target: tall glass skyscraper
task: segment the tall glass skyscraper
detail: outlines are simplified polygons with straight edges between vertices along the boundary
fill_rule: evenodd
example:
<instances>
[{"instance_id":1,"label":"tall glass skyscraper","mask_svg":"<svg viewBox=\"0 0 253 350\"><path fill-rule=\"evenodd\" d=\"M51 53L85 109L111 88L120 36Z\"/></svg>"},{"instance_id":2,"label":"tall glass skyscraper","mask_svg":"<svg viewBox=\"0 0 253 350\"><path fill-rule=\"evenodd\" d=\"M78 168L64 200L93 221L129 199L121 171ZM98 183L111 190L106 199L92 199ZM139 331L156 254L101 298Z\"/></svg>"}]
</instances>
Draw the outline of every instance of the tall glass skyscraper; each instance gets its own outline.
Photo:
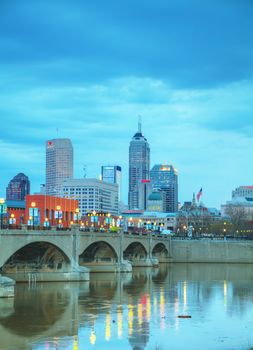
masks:
<instances>
[{"instance_id":1,"label":"tall glass skyscraper","mask_svg":"<svg viewBox=\"0 0 253 350\"><path fill-rule=\"evenodd\" d=\"M142 133L141 128L141 123L139 120L138 131L133 137L130 143L129 150L129 192L128 199L129 209L140 209L139 197L139 193L142 180L146 180L149 179L150 167L150 148L147 140Z\"/></svg>"},{"instance_id":2,"label":"tall glass skyscraper","mask_svg":"<svg viewBox=\"0 0 253 350\"><path fill-rule=\"evenodd\" d=\"M150 172L150 177L153 188L158 190L164 192L165 204L164 206L165 212L174 213L178 211L178 173L176 169L171 165L166 165L158 164L154 165Z\"/></svg>"},{"instance_id":3,"label":"tall glass skyscraper","mask_svg":"<svg viewBox=\"0 0 253 350\"><path fill-rule=\"evenodd\" d=\"M6 189L6 199L9 200L13 200L24 201L27 194L30 194L30 182L28 177L23 173L19 173L10 181L7 188Z\"/></svg>"},{"instance_id":4,"label":"tall glass skyscraper","mask_svg":"<svg viewBox=\"0 0 253 350\"><path fill-rule=\"evenodd\" d=\"M73 149L72 144L70 139L61 139L59 138L46 141L46 194L51 195L60 195L61 187L63 181L69 179L73 179Z\"/></svg>"}]
</instances>

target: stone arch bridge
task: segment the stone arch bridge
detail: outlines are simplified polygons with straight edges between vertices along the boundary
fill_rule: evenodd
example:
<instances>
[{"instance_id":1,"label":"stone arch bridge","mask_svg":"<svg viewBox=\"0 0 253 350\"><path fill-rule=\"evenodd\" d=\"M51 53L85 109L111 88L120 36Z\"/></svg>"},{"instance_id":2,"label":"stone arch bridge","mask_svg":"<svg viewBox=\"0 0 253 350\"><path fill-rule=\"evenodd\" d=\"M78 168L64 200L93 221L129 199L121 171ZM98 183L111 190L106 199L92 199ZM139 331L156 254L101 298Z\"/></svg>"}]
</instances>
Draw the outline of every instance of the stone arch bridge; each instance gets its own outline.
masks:
<instances>
[{"instance_id":1,"label":"stone arch bridge","mask_svg":"<svg viewBox=\"0 0 253 350\"><path fill-rule=\"evenodd\" d=\"M153 266L170 261L171 244L170 237L165 236L148 234L128 234L121 232L117 233L85 232L79 231L79 227L73 226L71 231L57 231L54 227L49 231L42 231L22 229L23 230L0 230L0 273L11 277L18 281L30 281L30 283L37 281L78 280L89 280L89 271L94 272L128 272L132 270L132 266Z\"/></svg>"}]
</instances>

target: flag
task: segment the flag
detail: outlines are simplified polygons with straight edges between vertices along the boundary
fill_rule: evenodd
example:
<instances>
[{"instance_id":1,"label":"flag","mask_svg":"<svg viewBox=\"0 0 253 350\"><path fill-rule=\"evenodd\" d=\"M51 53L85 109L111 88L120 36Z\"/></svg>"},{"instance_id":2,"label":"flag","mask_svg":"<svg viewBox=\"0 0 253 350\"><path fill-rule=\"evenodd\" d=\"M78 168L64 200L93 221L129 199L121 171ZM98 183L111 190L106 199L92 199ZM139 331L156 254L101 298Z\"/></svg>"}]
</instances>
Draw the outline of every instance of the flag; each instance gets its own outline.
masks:
<instances>
[{"instance_id":1,"label":"flag","mask_svg":"<svg viewBox=\"0 0 253 350\"><path fill-rule=\"evenodd\" d=\"M202 188L201 188L197 195L197 200L199 203L200 198L202 194Z\"/></svg>"}]
</instances>

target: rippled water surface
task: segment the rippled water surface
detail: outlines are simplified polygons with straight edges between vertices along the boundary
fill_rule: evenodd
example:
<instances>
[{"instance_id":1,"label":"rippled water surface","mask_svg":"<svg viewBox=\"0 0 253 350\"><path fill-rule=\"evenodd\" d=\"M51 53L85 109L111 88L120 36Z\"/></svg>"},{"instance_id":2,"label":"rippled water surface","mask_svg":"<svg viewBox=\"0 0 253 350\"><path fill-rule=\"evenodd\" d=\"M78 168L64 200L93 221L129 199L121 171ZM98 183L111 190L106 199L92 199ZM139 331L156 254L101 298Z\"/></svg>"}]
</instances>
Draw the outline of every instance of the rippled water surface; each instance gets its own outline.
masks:
<instances>
[{"instance_id":1,"label":"rippled water surface","mask_svg":"<svg viewBox=\"0 0 253 350\"><path fill-rule=\"evenodd\" d=\"M158 269L135 269L132 274L92 274L90 282L76 283L48 283L33 285L17 284L14 299L0 299L0 349L113 349L148 349L152 350L215 349L248 349L253 346L253 265L235 265L175 264L173 265L163 265ZM181 318L177 316L191 316L191 318Z\"/></svg>"}]
</instances>

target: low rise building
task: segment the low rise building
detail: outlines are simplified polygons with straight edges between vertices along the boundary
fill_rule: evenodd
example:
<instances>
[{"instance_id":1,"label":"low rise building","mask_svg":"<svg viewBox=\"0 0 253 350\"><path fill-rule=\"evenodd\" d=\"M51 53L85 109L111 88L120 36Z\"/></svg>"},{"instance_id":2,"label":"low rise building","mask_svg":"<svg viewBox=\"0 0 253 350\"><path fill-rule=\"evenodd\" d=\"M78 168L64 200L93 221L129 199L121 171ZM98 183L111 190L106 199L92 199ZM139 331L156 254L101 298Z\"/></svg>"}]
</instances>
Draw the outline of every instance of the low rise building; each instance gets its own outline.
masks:
<instances>
[{"instance_id":1,"label":"low rise building","mask_svg":"<svg viewBox=\"0 0 253 350\"><path fill-rule=\"evenodd\" d=\"M253 186L239 186L239 187L232 191L232 198L231 200L226 202L226 204L221 205L221 213L222 217L226 217L230 215L228 215L229 209L233 208L238 210L243 211L244 220L247 221L253 221Z\"/></svg>"},{"instance_id":2,"label":"low rise building","mask_svg":"<svg viewBox=\"0 0 253 350\"><path fill-rule=\"evenodd\" d=\"M170 230L174 232L176 228L177 222L177 215L174 213L169 213L141 211L128 211L122 212L122 216L124 220L124 229L127 230L131 229L135 230L144 231L148 230L155 231Z\"/></svg>"},{"instance_id":3,"label":"low rise building","mask_svg":"<svg viewBox=\"0 0 253 350\"><path fill-rule=\"evenodd\" d=\"M62 197L67 198L76 199L79 203L79 207L81 216L85 216L89 212L94 212L92 211L110 213L114 215L118 215L118 193L119 189L117 184L109 183L101 181L97 179L90 178L85 178L83 179L71 179L64 181L61 189Z\"/></svg>"},{"instance_id":4,"label":"low rise building","mask_svg":"<svg viewBox=\"0 0 253 350\"><path fill-rule=\"evenodd\" d=\"M72 223L77 222L79 214L78 209L78 202L77 200L58 197L46 195L26 195L25 221L26 225L43 226L54 226L69 227Z\"/></svg>"}]
</instances>

